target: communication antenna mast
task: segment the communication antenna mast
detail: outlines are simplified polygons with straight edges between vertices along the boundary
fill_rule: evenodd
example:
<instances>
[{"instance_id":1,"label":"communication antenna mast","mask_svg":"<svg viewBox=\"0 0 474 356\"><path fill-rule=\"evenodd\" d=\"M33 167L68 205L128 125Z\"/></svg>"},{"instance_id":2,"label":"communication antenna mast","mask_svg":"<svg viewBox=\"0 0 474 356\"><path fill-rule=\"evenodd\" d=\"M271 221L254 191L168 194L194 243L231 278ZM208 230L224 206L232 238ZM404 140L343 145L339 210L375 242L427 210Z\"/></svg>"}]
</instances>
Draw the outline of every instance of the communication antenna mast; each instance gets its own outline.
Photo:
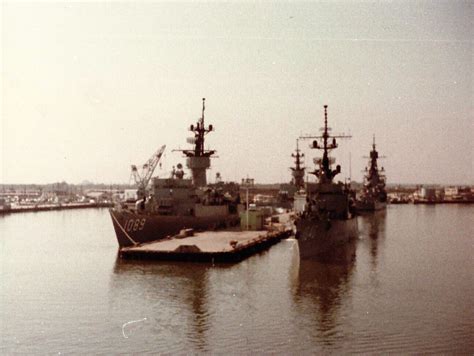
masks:
<instances>
[{"instance_id":1,"label":"communication antenna mast","mask_svg":"<svg viewBox=\"0 0 474 356\"><path fill-rule=\"evenodd\" d=\"M349 183L353 182L352 181L352 174L351 159L351 152L349 152Z\"/></svg>"},{"instance_id":2,"label":"communication antenna mast","mask_svg":"<svg viewBox=\"0 0 474 356\"><path fill-rule=\"evenodd\" d=\"M334 149L338 147L336 140L336 138L351 138L351 135L332 135L328 133L332 129L328 127L327 110L328 105L324 105L324 127L320 129L323 132L322 135L315 136L313 135L309 135L301 136L300 139L313 139L312 145L309 148L323 150L323 157L319 160L315 160L319 165L319 169L317 169L313 172L309 172L317 176L321 183L327 182L331 182L335 176L340 172L340 165L337 165L335 170L331 170L331 165L335 159L329 157L329 152ZM322 147L319 143L317 139L322 140Z\"/></svg>"},{"instance_id":3,"label":"communication antenna mast","mask_svg":"<svg viewBox=\"0 0 474 356\"><path fill-rule=\"evenodd\" d=\"M205 143L205 135L214 130L213 125L205 126L205 97L202 100L202 114L195 126L194 124L190 126L190 131L194 132L194 137L188 139L188 143L194 144L194 148L190 150L175 150L180 151L187 157L186 164L192 173L193 183L197 186L204 186L207 184L206 171L210 166L210 158L215 154L216 150L206 150L204 145Z\"/></svg>"}]
</instances>

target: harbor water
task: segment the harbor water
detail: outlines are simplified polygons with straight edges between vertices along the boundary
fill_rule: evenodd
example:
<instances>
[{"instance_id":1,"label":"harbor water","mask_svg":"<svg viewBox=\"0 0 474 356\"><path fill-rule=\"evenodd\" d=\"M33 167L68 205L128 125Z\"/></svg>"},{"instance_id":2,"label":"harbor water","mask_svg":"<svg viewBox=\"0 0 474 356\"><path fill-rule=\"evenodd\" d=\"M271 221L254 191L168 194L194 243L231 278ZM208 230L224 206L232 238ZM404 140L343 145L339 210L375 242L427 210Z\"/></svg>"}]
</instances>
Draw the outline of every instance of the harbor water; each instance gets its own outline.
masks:
<instances>
[{"instance_id":1,"label":"harbor water","mask_svg":"<svg viewBox=\"0 0 474 356\"><path fill-rule=\"evenodd\" d=\"M248 354L275 353L290 354L313 353L474 353L474 293L473 224L474 206L454 205L390 205L386 211L358 217L360 237L355 243L347 246L349 258L328 263L299 261L297 241L291 238L237 264L221 265L189 263L121 261L117 257L117 243L107 209L99 209L22 213L0 216L0 354L123 354L190 353Z\"/></svg>"}]
</instances>

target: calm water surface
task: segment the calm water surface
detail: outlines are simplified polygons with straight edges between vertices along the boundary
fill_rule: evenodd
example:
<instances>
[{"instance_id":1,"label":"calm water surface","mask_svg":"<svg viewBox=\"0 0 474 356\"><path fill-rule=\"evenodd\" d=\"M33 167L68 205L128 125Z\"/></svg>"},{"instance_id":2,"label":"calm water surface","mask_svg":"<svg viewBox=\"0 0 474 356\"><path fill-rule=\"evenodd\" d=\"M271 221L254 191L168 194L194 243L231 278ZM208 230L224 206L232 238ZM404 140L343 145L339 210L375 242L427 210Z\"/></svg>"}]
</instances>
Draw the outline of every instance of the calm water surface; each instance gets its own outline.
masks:
<instances>
[{"instance_id":1,"label":"calm water surface","mask_svg":"<svg viewBox=\"0 0 474 356\"><path fill-rule=\"evenodd\" d=\"M299 261L297 243L292 239L283 241L269 250L235 265L125 262L117 259L117 247L110 217L106 209L14 214L0 217L0 353L135 353L278 353L290 354L332 352L337 353L474 353L474 293L473 226L474 206L418 206L389 206L385 213L359 217L360 240L346 248L355 249L355 258L345 263L329 264Z\"/></svg>"}]
</instances>

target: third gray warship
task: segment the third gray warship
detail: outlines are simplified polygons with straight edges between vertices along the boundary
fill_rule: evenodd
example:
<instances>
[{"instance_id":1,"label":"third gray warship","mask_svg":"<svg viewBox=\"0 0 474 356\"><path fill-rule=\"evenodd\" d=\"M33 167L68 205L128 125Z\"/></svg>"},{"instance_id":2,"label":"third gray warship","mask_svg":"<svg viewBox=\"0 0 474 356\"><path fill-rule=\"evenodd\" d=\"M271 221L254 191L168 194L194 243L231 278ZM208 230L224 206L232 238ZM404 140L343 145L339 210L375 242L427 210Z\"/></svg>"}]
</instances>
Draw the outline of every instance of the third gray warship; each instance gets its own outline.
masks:
<instances>
[{"instance_id":1,"label":"third gray warship","mask_svg":"<svg viewBox=\"0 0 474 356\"><path fill-rule=\"evenodd\" d=\"M376 150L375 135L373 138L372 150L370 152L368 167L365 168L364 183L362 193L356 203L356 207L357 211L372 211L385 209L387 201L387 194L385 188L385 181L384 168L379 169L377 161L379 157L378 151Z\"/></svg>"}]
</instances>

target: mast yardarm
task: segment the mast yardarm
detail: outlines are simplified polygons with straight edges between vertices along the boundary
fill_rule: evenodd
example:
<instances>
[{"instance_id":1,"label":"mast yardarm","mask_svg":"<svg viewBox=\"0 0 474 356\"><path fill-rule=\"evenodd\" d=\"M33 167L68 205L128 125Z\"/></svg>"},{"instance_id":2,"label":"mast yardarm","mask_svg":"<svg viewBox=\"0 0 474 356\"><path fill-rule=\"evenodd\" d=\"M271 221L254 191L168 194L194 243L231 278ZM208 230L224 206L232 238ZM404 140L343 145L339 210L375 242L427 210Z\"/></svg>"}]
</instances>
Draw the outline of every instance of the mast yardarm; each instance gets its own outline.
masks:
<instances>
[{"instance_id":1,"label":"mast yardarm","mask_svg":"<svg viewBox=\"0 0 474 356\"><path fill-rule=\"evenodd\" d=\"M194 150L181 150L187 157L208 157L212 156L215 152L215 150L205 150L204 147L205 139L205 135L210 132L214 129L212 124L205 128L205 98L202 99L202 116L198 120L197 125L191 125L190 129L194 134Z\"/></svg>"},{"instance_id":2,"label":"mast yardarm","mask_svg":"<svg viewBox=\"0 0 474 356\"><path fill-rule=\"evenodd\" d=\"M195 146L192 150L180 150L187 158L187 167L192 171L193 183L197 186L204 186L207 184L206 175L206 171L210 166L210 157L217 151L213 150L205 150L204 146L205 142L205 135L214 130L213 125L205 126L205 97L202 100L202 114L195 125L190 125L190 131L194 132L194 137L187 140Z\"/></svg>"},{"instance_id":3,"label":"mast yardarm","mask_svg":"<svg viewBox=\"0 0 474 356\"><path fill-rule=\"evenodd\" d=\"M338 147L336 140L336 138L349 138L352 136L344 135L329 135L330 128L328 126L327 105L324 105L324 126L322 129L323 132L321 136L316 136L308 135L299 137L302 139L314 139L310 148L315 149L323 150L323 155L322 159L315 160L315 163L319 163L319 169L316 169L312 174L316 175L319 179L320 183L327 183L332 182L333 178L341 171L340 165L337 165L335 170L331 170L331 159L329 156L329 151ZM317 139L322 140L322 147L317 140Z\"/></svg>"}]
</instances>

